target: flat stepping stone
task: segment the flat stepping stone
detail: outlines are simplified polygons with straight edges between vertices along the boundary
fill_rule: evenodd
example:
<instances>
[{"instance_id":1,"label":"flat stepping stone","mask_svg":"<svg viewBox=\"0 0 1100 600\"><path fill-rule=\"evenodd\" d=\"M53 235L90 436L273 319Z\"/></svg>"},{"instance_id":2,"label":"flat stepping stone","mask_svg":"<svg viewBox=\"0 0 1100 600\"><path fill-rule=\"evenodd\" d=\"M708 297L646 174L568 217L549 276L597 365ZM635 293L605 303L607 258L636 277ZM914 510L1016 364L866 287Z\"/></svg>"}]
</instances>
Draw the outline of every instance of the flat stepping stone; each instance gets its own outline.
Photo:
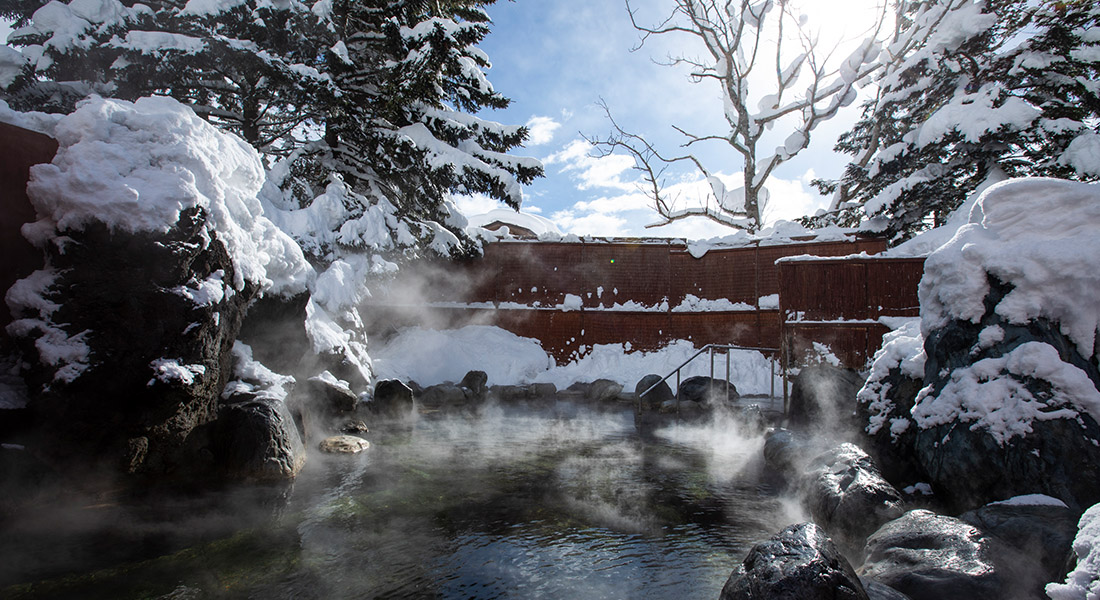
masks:
<instances>
[{"instance_id":1,"label":"flat stepping stone","mask_svg":"<svg viewBox=\"0 0 1100 600\"><path fill-rule=\"evenodd\" d=\"M357 453L369 448L370 442L360 437L349 435L338 435L329 437L320 442L319 447L321 451L329 453Z\"/></svg>"}]
</instances>

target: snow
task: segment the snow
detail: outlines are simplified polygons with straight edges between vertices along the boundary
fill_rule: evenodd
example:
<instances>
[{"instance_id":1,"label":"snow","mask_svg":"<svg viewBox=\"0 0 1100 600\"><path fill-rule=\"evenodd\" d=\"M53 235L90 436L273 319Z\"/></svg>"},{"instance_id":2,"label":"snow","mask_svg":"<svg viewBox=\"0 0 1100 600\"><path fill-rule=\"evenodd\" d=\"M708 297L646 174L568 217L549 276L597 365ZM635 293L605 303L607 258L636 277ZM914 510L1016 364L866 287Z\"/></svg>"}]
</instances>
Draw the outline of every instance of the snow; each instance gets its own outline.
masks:
<instances>
[{"instance_id":1,"label":"snow","mask_svg":"<svg viewBox=\"0 0 1100 600\"><path fill-rule=\"evenodd\" d=\"M561 390L576 382L589 382L604 378L621 383L629 392L647 374L657 373L663 376L698 352L690 341L675 341L660 350L649 352L629 352L627 346L618 344L596 345L581 359L559 366L542 349L536 340L517 336L500 328L488 326L469 326L456 330L433 330L416 327L403 330L392 339L371 350L378 379L410 380L426 386L448 381L457 382L470 370L485 370L490 385L514 385L530 383L553 383ZM731 380L741 394L765 394L771 391L771 363L764 355L753 351L734 351L731 355ZM699 358L681 373L683 378L710 374L710 366L706 358ZM726 359L720 355L715 358L715 372L724 372Z\"/></svg>"},{"instance_id":2,"label":"snow","mask_svg":"<svg viewBox=\"0 0 1100 600\"><path fill-rule=\"evenodd\" d=\"M1089 132L1080 135L1073 139L1058 159L1058 163L1072 167L1080 174L1100 177L1100 134Z\"/></svg>"},{"instance_id":3,"label":"snow","mask_svg":"<svg viewBox=\"0 0 1100 600\"><path fill-rule=\"evenodd\" d=\"M985 84L976 93L958 95L928 118L918 129L905 137L914 136L917 147L923 147L936 142L952 131L956 131L968 141L978 143L984 134L996 131L1007 126L1016 129L1024 129L1041 115L1041 110L1022 99L1012 96L1004 99L1003 103L997 104L1004 92L1000 87L994 84Z\"/></svg>"},{"instance_id":4,"label":"snow","mask_svg":"<svg viewBox=\"0 0 1100 600\"><path fill-rule=\"evenodd\" d=\"M252 394L259 398L265 398L285 401L295 381L294 377L277 374L254 359L252 348L238 340L234 345L232 351L234 362L233 380L227 384L222 394L223 399L238 394Z\"/></svg>"},{"instance_id":5,"label":"snow","mask_svg":"<svg viewBox=\"0 0 1100 600\"><path fill-rule=\"evenodd\" d=\"M1014 497L1006 500L991 502L990 505L1025 506L1053 506L1067 508L1069 507L1062 500L1041 494L1028 494Z\"/></svg>"},{"instance_id":6,"label":"snow","mask_svg":"<svg viewBox=\"0 0 1100 600\"><path fill-rule=\"evenodd\" d=\"M950 214L943 225L920 233L905 242L887 250L884 256L893 257L908 257L927 256L951 240L959 230L969 222L970 214L982 193L994 184L1007 180L1008 176L1000 168L994 168L984 182L978 186L962 205Z\"/></svg>"},{"instance_id":7,"label":"snow","mask_svg":"<svg viewBox=\"0 0 1100 600\"><path fill-rule=\"evenodd\" d=\"M1100 251L1100 185L1042 178L1009 180L989 187L978 199L967 224L960 228L952 239L927 258L919 293L925 334L955 319L977 322L985 312L984 300L988 290L986 272L1014 287L994 310L1010 323L1022 324L1040 317L1059 323L1062 331L1087 358L1094 355L1096 335L1100 320L1100 270L1097 263Z\"/></svg>"},{"instance_id":8,"label":"snow","mask_svg":"<svg viewBox=\"0 0 1100 600\"><path fill-rule=\"evenodd\" d=\"M565 294L563 302L556 307L566 312L574 310L581 310L583 303L581 296L573 294Z\"/></svg>"},{"instance_id":9,"label":"snow","mask_svg":"<svg viewBox=\"0 0 1100 600\"><path fill-rule=\"evenodd\" d=\"M902 374L915 379L923 379L926 356L924 352L924 341L920 328L920 318L913 318L902 320L898 317L894 330L884 335L882 347L875 354L867 380L857 395L857 401L867 405L867 411L870 415L866 431L873 435L887 425L887 417L895 407L892 401L886 396L890 388L883 381L892 369L899 369ZM888 425L894 439L908 428L909 419L895 417Z\"/></svg>"},{"instance_id":10,"label":"snow","mask_svg":"<svg viewBox=\"0 0 1100 600\"><path fill-rule=\"evenodd\" d=\"M924 429L958 421L970 424L970 430L982 429L1002 445L1017 437L1032 432L1032 422L1074 418L1082 411L1100 420L1100 393L1084 371L1073 365L1062 361L1054 347L1043 342L1026 342L1001 357L983 359L952 371L949 381L935 398L930 396L931 386L927 387L918 394L912 413L917 424ZM1041 397L1037 397L1021 382L1032 379L1048 382L1052 388Z\"/></svg>"},{"instance_id":11,"label":"snow","mask_svg":"<svg viewBox=\"0 0 1100 600\"><path fill-rule=\"evenodd\" d=\"M778 293L774 294L763 296L758 299L758 305L761 310L778 309L780 300Z\"/></svg>"},{"instance_id":12,"label":"snow","mask_svg":"<svg viewBox=\"0 0 1100 600\"><path fill-rule=\"evenodd\" d=\"M7 291L5 299L15 319L5 328L9 335L17 338L34 336L36 331L41 333L35 341L36 350L44 363L56 369L54 381L65 383L72 382L86 371L90 363L90 349L86 341L88 330L71 335L63 329L63 325L54 321L54 314L61 306L46 298L59 275L54 269L41 269L18 281Z\"/></svg>"},{"instance_id":13,"label":"snow","mask_svg":"<svg viewBox=\"0 0 1100 600\"><path fill-rule=\"evenodd\" d=\"M673 308L671 312L705 312L728 311L755 311L757 307L742 302L734 303L727 299L716 299L712 300L702 299L691 294L686 294L682 303Z\"/></svg>"},{"instance_id":14,"label":"snow","mask_svg":"<svg viewBox=\"0 0 1100 600\"><path fill-rule=\"evenodd\" d=\"M231 291L231 288L227 288L223 280L224 270L219 269L202 282L195 282L193 286L181 286L174 288L173 292L189 299L198 306L211 306L220 303L226 296L227 289Z\"/></svg>"},{"instance_id":15,"label":"snow","mask_svg":"<svg viewBox=\"0 0 1100 600\"><path fill-rule=\"evenodd\" d=\"M1081 517L1078 524L1078 531L1073 544L1073 550L1077 560L1075 568L1067 575L1064 583L1051 583L1046 586L1045 591L1051 600L1100 600L1100 504L1091 507Z\"/></svg>"},{"instance_id":16,"label":"snow","mask_svg":"<svg viewBox=\"0 0 1100 600\"><path fill-rule=\"evenodd\" d=\"M855 229L843 228L832 226L811 230L796 222L788 221L779 221L753 234L741 230L729 235L700 240L690 240L686 242L688 252L695 258L700 258L712 249L739 248L754 246L792 245L802 243L813 243L833 241L849 241L855 233Z\"/></svg>"},{"instance_id":17,"label":"snow","mask_svg":"<svg viewBox=\"0 0 1100 600\"><path fill-rule=\"evenodd\" d=\"M97 221L116 231L165 233L177 222L182 211L197 208L206 212L205 230L208 241L213 234L227 249L234 265L233 288L240 290L248 280L279 293L303 289L312 270L297 245L267 218L256 196L265 177L258 154L241 139L221 132L175 100L162 97L143 98L134 103L94 97L79 104L76 111L60 119L52 133L61 145L52 163L33 166L27 192L40 218L37 232L80 230ZM30 241L42 245L50 239L38 237Z\"/></svg>"},{"instance_id":18,"label":"snow","mask_svg":"<svg viewBox=\"0 0 1100 600\"><path fill-rule=\"evenodd\" d=\"M406 329L389 341L372 348L372 356L377 379L397 379L416 382L422 385L432 385L446 381L459 382L469 370L485 371L490 385L513 384L527 381L553 366L553 362L534 339L522 338L498 328L486 326L469 326L459 330L441 331L419 328Z\"/></svg>"},{"instance_id":19,"label":"snow","mask_svg":"<svg viewBox=\"0 0 1100 600\"><path fill-rule=\"evenodd\" d=\"M205 374L206 366L198 364L182 364L176 359L160 358L151 362L149 366L153 370L154 376L147 385L152 386L158 381L165 383L176 383L188 386L195 384L195 377Z\"/></svg>"}]
</instances>

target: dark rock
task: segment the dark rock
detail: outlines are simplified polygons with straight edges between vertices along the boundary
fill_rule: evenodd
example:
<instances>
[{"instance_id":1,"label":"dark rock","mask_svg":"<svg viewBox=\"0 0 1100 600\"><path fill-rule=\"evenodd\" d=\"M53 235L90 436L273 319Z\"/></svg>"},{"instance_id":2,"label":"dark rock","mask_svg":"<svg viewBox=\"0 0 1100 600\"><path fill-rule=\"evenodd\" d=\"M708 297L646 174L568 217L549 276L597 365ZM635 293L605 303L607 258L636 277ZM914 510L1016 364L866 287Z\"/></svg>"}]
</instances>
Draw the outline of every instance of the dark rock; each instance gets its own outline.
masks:
<instances>
[{"instance_id":1,"label":"dark rock","mask_svg":"<svg viewBox=\"0 0 1100 600\"><path fill-rule=\"evenodd\" d=\"M703 376L695 376L682 381L679 387L678 396L681 401L690 401L705 404L735 400L740 396L733 384L729 383L727 389L727 382Z\"/></svg>"},{"instance_id":2,"label":"dark rock","mask_svg":"<svg viewBox=\"0 0 1100 600\"><path fill-rule=\"evenodd\" d=\"M1013 589L996 562L996 557L1005 553L1006 548L976 528L955 518L938 515L926 510L914 510L884 525L868 539L865 551L867 557L861 569L862 574L907 595L913 600L941 600L947 598L963 598L977 600L1002 600L1031 597L1025 590Z\"/></svg>"},{"instance_id":3,"label":"dark rock","mask_svg":"<svg viewBox=\"0 0 1100 600\"><path fill-rule=\"evenodd\" d=\"M890 481L901 482L926 481L927 477L916 453L916 437L918 429L911 416L916 396L924 386L923 380L906 376L900 368L894 367L880 383L891 406L885 414L875 416L884 420L883 425L873 434L867 433L867 426L871 418L870 405L859 401L856 406L861 445L872 456L885 478ZM891 432L892 419L903 419L911 423L903 431Z\"/></svg>"},{"instance_id":4,"label":"dark rock","mask_svg":"<svg viewBox=\"0 0 1100 600\"><path fill-rule=\"evenodd\" d=\"M319 449L324 452L329 453L355 454L367 449L370 445L368 441L362 438L351 435L340 435L326 438L319 443Z\"/></svg>"},{"instance_id":5,"label":"dark rock","mask_svg":"<svg viewBox=\"0 0 1100 600\"><path fill-rule=\"evenodd\" d=\"M899 517L904 513L900 493L882 477L868 455L855 445L845 443L816 457L809 463L802 485L803 502L815 522L825 529L845 550L849 556L857 555L862 549L867 537L885 523Z\"/></svg>"},{"instance_id":6,"label":"dark rock","mask_svg":"<svg viewBox=\"0 0 1100 600\"><path fill-rule=\"evenodd\" d=\"M359 400L357 396L344 381L340 381L326 371L320 375L309 378L304 388L306 398L302 400L302 405L314 408L325 415L333 416L355 411L358 405Z\"/></svg>"},{"instance_id":7,"label":"dark rock","mask_svg":"<svg viewBox=\"0 0 1100 600\"><path fill-rule=\"evenodd\" d=\"M769 540L756 545L750 550L743 563L730 576L720 594L720 600L858 600L867 600L868 596L851 566L820 528L810 522L790 526Z\"/></svg>"},{"instance_id":8,"label":"dark rock","mask_svg":"<svg viewBox=\"0 0 1100 600\"><path fill-rule=\"evenodd\" d=\"M597 403L612 402L618 400L623 389L622 385L614 381L607 379L598 379L590 385L585 395L586 400Z\"/></svg>"},{"instance_id":9,"label":"dark rock","mask_svg":"<svg viewBox=\"0 0 1100 600\"><path fill-rule=\"evenodd\" d=\"M427 408L440 408L460 406L466 405L473 394L451 383L445 383L429 386L422 391L417 398L420 404Z\"/></svg>"},{"instance_id":10,"label":"dark rock","mask_svg":"<svg viewBox=\"0 0 1100 600\"><path fill-rule=\"evenodd\" d=\"M868 596L869 600L911 600L908 596L888 586L873 580L861 578L861 581Z\"/></svg>"},{"instance_id":11,"label":"dark rock","mask_svg":"<svg viewBox=\"0 0 1100 600\"><path fill-rule=\"evenodd\" d=\"M347 434L355 434L368 433L370 428L361 420L357 420L353 419L345 422L340 428L340 432Z\"/></svg>"},{"instance_id":12,"label":"dark rock","mask_svg":"<svg viewBox=\"0 0 1100 600\"><path fill-rule=\"evenodd\" d=\"M551 398L558 392L554 383L534 383L529 386L530 392L534 398L547 399Z\"/></svg>"},{"instance_id":13,"label":"dark rock","mask_svg":"<svg viewBox=\"0 0 1100 600\"><path fill-rule=\"evenodd\" d=\"M488 392L487 382L488 378L486 372L477 370L467 372L459 384L459 386L468 389L472 394L474 399L479 400L484 400Z\"/></svg>"},{"instance_id":14,"label":"dark rock","mask_svg":"<svg viewBox=\"0 0 1100 600\"><path fill-rule=\"evenodd\" d=\"M373 414L386 418L408 419L415 416L415 406L412 391L407 385L397 380L382 380L376 384L372 401L367 406Z\"/></svg>"},{"instance_id":15,"label":"dark rock","mask_svg":"<svg viewBox=\"0 0 1100 600\"><path fill-rule=\"evenodd\" d=\"M741 424L744 428L744 433L757 434L764 433L768 425L768 421L762 409L759 404L749 404L735 411L733 415L737 422Z\"/></svg>"},{"instance_id":16,"label":"dark rock","mask_svg":"<svg viewBox=\"0 0 1100 600\"><path fill-rule=\"evenodd\" d=\"M238 340L252 347L254 358L275 372L293 374L298 374L304 358L312 354L312 345L305 328L306 308L310 298L308 292L293 296L265 295L253 302L249 307L241 326Z\"/></svg>"},{"instance_id":17,"label":"dark rock","mask_svg":"<svg viewBox=\"0 0 1100 600\"><path fill-rule=\"evenodd\" d=\"M0 522L9 517L22 511L31 510L38 504L56 494L56 490L65 489L71 486L71 482L66 480L47 464L35 457L22 446L6 444L0 447Z\"/></svg>"},{"instance_id":18,"label":"dark rock","mask_svg":"<svg viewBox=\"0 0 1100 600\"><path fill-rule=\"evenodd\" d=\"M213 449L215 460L223 474L232 480L273 481L284 481L292 479L298 474L305 462L306 457L302 441L284 402L274 398L241 395L229 398L221 407L218 419L214 424Z\"/></svg>"},{"instance_id":19,"label":"dark rock","mask_svg":"<svg viewBox=\"0 0 1100 600\"><path fill-rule=\"evenodd\" d=\"M639 399L641 406L643 410L655 410L668 400L673 400L675 396L667 382L661 382L661 375L649 374L642 378L637 384L635 388L635 397ZM642 394L659 382L662 383L647 394Z\"/></svg>"},{"instance_id":20,"label":"dark rock","mask_svg":"<svg viewBox=\"0 0 1100 600\"><path fill-rule=\"evenodd\" d=\"M806 438L790 430L780 428L770 431L766 434L763 452L765 464L769 469L779 474L790 475L800 471L809 459L813 450L811 445Z\"/></svg>"},{"instance_id":21,"label":"dark rock","mask_svg":"<svg viewBox=\"0 0 1100 600\"><path fill-rule=\"evenodd\" d=\"M1100 424L1089 414L1076 408L1063 394L1052 394L1053 383L1041 379L1040 375L1028 376L1001 373L1000 377L1012 380L1032 395L1042 411L1050 415L1063 411L1072 417L1032 421L1029 433L998 440L988 429L968 421L957 421L918 431L915 443L916 452L931 484L959 511L975 508L996 500L1037 492L1060 499L1076 510L1082 510L1100 501ZM1038 318L1023 324L1007 322L997 311L997 306L1013 288L989 276L989 292L984 301L985 313L979 322L951 321L925 338L925 384L931 388L928 398L938 398L951 381L956 371L986 359L1001 358L1024 344L1037 342L1046 346L1063 362L1083 372L1095 386L1100 387L1100 371L1096 355L1086 356L1066 337L1058 323ZM980 343L982 331L994 327L1000 329L997 341Z\"/></svg>"},{"instance_id":22,"label":"dark rock","mask_svg":"<svg viewBox=\"0 0 1100 600\"><path fill-rule=\"evenodd\" d=\"M854 371L826 364L819 364L803 368L793 380L788 409L788 426L793 429L815 432L826 432L834 438L847 436L857 428L854 414L856 410L856 396L863 383L862 377Z\"/></svg>"},{"instance_id":23,"label":"dark rock","mask_svg":"<svg viewBox=\"0 0 1100 600\"><path fill-rule=\"evenodd\" d=\"M91 465L124 470L154 477L174 473L195 458L186 454L190 432L218 417L218 399L231 374L231 352L246 308L259 292L259 285L249 282L207 305L199 305L180 291L220 280L230 286L236 277L233 264L222 242L206 226L207 215L200 209L184 210L175 226L165 234L113 231L100 224L87 224L82 231L64 231L66 244L45 247L54 277L43 292L44 299L59 306L47 315L34 305L11 305L16 321L9 330L29 367L24 373L33 397L30 403L35 429L48 443L41 446L50 463L79 471ZM36 342L46 335L61 335L80 340L88 347L86 368L76 377L82 361L59 363L39 354ZM144 438L140 448L130 441ZM18 285L36 286L29 279Z\"/></svg>"},{"instance_id":24,"label":"dark rock","mask_svg":"<svg viewBox=\"0 0 1100 600\"><path fill-rule=\"evenodd\" d=\"M518 402L529 398L531 395L530 387L517 385L494 385L489 388L489 395L493 398L501 402L508 403Z\"/></svg>"},{"instance_id":25,"label":"dark rock","mask_svg":"<svg viewBox=\"0 0 1100 600\"><path fill-rule=\"evenodd\" d=\"M591 382L578 382L573 383L566 388L566 391L574 393L583 397L587 395L590 388L591 388L592 384Z\"/></svg>"},{"instance_id":26,"label":"dark rock","mask_svg":"<svg viewBox=\"0 0 1100 600\"><path fill-rule=\"evenodd\" d=\"M994 503L960 515L959 519L995 537L1021 555L1026 556L1025 560L1011 566L1014 578L1023 587L1032 589L1032 597L1040 598L1044 596L1044 587L1047 582L1064 580L1066 562L1072 551L1072 545L1077 532L1077 515L1067 507L1047 504L1043 505L1027 505Z\"/></svg>"}]
</instances>

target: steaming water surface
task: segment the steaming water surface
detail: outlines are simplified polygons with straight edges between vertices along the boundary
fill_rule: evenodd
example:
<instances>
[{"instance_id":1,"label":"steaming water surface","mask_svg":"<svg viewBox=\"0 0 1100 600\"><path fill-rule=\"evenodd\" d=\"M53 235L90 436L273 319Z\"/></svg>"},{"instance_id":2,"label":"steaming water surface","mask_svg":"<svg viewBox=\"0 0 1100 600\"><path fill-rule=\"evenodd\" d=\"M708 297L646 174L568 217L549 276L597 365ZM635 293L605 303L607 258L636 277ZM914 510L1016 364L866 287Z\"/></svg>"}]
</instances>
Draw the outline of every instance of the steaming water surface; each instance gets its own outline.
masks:
<instances>
[{"instance_id":1,"label":"steaming water surface","mask_svg":"<svg viewBox=\"0 0 1100 600\"><path fill-rule=\"evenodd\" d=\"M751 546L796 518L773 492L753 474L762 440L740 436L730 421L703 426L676 425L642 437L635 431L632 412L594 412L563 405L539 411L491 408L476 416L426 416L405 430L371 433L373 447L358 456L313 455L281 510L258 517L240 501L221 501L173 511L162 525L169 542L146 555L128 556L119 564L67 564L74 577L63 581L51 572L45 584L6 589L14 595L88 597L178 597L327 598L716 598L726 578ZM185 512L193 525L204 515L219 523L182 532L173 528ZM66 541L76 553L88 540L77 534Z\"/></svg>"}]
</instances>

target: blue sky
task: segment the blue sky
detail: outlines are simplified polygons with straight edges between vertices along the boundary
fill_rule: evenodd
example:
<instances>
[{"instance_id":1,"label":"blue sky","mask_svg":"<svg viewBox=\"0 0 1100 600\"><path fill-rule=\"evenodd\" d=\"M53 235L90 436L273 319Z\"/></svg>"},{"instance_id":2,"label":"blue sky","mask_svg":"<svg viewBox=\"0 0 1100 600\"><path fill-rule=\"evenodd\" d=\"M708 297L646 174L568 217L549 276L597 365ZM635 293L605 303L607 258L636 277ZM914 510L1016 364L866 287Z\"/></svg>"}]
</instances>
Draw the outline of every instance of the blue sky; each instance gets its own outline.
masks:
<instances>
[{"instance_id":1,"label":"blue sky","mask_svg":"<svg viewBox=\"0 0 1100 600\"><path fill-rule=\"evenodd\" d=\"M657 229L644 229L656 216L636 190L632 160L624 156L598 160L591 158L581 136L603 137L611 128L598 102L602 98L623 128L642 135L666 149L673 149L684 139L671 128L674 123L697 133L726 133L718 88L689 82L684 71L656 64L653 60L684 52L685 38L666 37L652 38L640 50L631 51L639 42L622 0L499 0L488 9L494 23L492 32L481 45L494 64L488 75L495 87L514 101L507 110L487 112L481 116L506 123L528 123L533 135L526 147L516 152L544 160L547 175L528 188L525 209L552 220L565 232L596 235L664 235L703 238L733 233L728 229L702 219L680 222ZM816 176L833 177L840 173L848 158L833 154L831 146L857 115L855 106L815 130L811 148L776 170L769 184L772 199L764 220L789 219L812 212L829 203L807 184ZM837 36L867 17L867 0L840 0L829 3L811 2L806 8L811 21ZM713 169L731 176L741 171L739 159L728 150L716 147L707 153ZM640 21L654 23L670 12L671 0L637 0ZM493 205L483 198L460 203L466 213L486 212ZM672 173L673 182L683 179L684 187L697 178L692 172Z\"/></svg>"}]
</instances>

